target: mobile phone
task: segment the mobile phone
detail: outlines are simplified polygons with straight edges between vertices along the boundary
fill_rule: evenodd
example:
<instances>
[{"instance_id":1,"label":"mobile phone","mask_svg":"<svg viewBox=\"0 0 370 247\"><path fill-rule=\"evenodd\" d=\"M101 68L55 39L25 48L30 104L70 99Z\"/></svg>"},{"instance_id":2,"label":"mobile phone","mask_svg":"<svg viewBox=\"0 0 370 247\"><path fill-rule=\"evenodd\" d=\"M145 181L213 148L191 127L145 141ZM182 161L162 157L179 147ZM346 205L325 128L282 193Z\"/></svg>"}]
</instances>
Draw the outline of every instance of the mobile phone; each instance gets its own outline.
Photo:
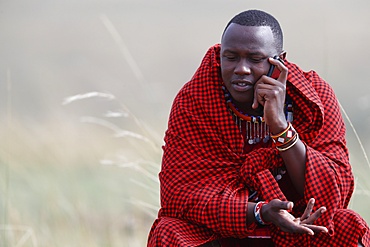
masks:
<instances>
[{"instance_id":1,"label":"mobile phone","mask_svg":"<svg viewBox=\"0 0 370 247\"><path fill-rule=\"evenodd\" d=\"M280 71L278 69L274 69L277 67L275 65L271 64L267 74L267 76L277 79L279 77ZM278 56L277 55L273 57L274 59L280 61L278 62L284 63L282 59Z\"/></svg>"},{"instance_id":2,"label":"mobile phone","mask_svg":"<svg viewBox=\"0 0 370 247\"><path fill-rule=\"evenodd\" d=\"M266 75L272 78L276 79L278 78L280 74L280 70L276 69L276 66L272 64L270 64L270 67ZM263 114L264 110L264 107L260 104L259 103L257 110ZM273 58L284 64L284 61L277 55L276 54Z\"/></svg>"}]
</instances>

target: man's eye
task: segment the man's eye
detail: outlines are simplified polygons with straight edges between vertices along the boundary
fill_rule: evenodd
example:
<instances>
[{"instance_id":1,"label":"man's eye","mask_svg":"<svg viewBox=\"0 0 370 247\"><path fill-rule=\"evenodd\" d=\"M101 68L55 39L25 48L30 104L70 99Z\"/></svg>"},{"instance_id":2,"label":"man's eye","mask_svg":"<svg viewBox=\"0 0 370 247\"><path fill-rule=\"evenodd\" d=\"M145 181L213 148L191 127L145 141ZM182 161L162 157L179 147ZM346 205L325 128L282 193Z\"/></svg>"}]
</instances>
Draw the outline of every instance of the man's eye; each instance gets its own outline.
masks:
<instances>
[{"instance_id":1,"label":"man's eye","mask_svg":"<svg viewBox=\"0 0 370 247\"><path fill-rule=\"evenodd\" d=\"M226 59L231 61L236 60L236 57L234 56L225 56Z\"/></svg>"},{"instance_id":2,"label":"man's eye","mask_svg":"<svg viewBox=\"0 0 370 247\"><path fill-rule=\"evenodd\" d=\"M255 63L258 63L263 61L263 58L262 58L256 57L258 58L250 58L251 61Z\"/></svg>"}]
</instances>

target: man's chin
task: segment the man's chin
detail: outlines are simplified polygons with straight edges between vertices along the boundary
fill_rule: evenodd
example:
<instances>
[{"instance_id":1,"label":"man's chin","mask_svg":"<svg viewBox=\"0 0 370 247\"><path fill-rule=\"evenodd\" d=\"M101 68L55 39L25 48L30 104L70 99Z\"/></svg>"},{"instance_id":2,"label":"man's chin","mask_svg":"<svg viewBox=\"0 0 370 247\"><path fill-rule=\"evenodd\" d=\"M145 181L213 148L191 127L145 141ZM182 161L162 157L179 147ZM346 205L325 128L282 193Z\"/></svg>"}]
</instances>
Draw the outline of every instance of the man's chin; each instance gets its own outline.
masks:
<instances>
[{"instance_id":1,"label":"man's chin","mask_svg":"<svg viewBox=\"0 0 370 247\"><path fill-rule=\"evenodd\" d=\"M233 98L233 102L237 105L250 106L252 106L253 102L253 100L251 100L244 96L245 97L231 97ZM237 94L236 96L238 96Z\"/></svg>"}]
</instances>

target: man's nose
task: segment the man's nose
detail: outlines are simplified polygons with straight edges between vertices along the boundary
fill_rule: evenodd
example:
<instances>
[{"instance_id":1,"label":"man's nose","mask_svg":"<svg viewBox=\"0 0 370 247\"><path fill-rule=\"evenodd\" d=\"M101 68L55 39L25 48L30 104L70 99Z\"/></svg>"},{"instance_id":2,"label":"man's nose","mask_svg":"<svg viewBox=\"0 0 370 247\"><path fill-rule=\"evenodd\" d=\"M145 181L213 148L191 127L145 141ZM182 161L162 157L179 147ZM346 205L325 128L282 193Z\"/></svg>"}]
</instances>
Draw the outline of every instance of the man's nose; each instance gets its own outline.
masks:
<instances>
[{"instance_id":1,"label":"man's nose","mask_svg":"<svg viewBox=\"0 0 370 247\"><path fill-rule=\"evenodd\" d=\"M234 73L238 75L249 75L251 72L250 66L248 62L242 59L238 62L238 63L236 67L235 68Z\"/></svg>"}]
</instances>

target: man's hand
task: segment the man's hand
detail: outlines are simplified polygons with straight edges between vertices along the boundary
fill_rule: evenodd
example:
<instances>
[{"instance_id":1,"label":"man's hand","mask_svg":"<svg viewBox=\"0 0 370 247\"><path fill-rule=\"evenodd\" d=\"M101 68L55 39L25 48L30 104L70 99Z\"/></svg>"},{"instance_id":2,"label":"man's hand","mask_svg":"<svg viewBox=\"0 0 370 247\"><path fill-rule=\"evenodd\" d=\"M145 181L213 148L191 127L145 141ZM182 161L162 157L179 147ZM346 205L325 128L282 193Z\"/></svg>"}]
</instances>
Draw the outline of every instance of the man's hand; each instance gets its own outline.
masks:
<instances>
[{"instance_id":1,"label":"man's hand","mask_svg":"<svg viewBox=\"0 0 370 247\"><path fill-rule=\"evenodd\" d=\"M314 198L311 198L308 203L304 213L300 218L296 218L288 212L293 208L293 202L288 202L277 199L272 200L267 204L262 207L261 212L262 217L266 222L270 222L279 227L283 231L293 233L307 234L314 235L314 233L323 232L327 233L328 231L327 227L314 225L314 222L326 211L326 207L321 207L313 213L312 212L315 202Z\"/></svg>"},{"instance_id":2,"label":"man's hand","mask_svg":"<svg viewBox=\"0 0 370 247\"><path fill-rule=\"evenodd\" d=\"M264 118L272 133L276 134L280 132L286 128L287 124L285 117L284 111L284 107L286 91L286 82L288 74L288 70L284 64L273 58L269 58L269 62L274 65L280 72L278 79L271 78L265 75L260 78L255 84L254 99L253 103L252 108L256 109L261 104L264 108Z\"/></svg>"}]
</instances>

